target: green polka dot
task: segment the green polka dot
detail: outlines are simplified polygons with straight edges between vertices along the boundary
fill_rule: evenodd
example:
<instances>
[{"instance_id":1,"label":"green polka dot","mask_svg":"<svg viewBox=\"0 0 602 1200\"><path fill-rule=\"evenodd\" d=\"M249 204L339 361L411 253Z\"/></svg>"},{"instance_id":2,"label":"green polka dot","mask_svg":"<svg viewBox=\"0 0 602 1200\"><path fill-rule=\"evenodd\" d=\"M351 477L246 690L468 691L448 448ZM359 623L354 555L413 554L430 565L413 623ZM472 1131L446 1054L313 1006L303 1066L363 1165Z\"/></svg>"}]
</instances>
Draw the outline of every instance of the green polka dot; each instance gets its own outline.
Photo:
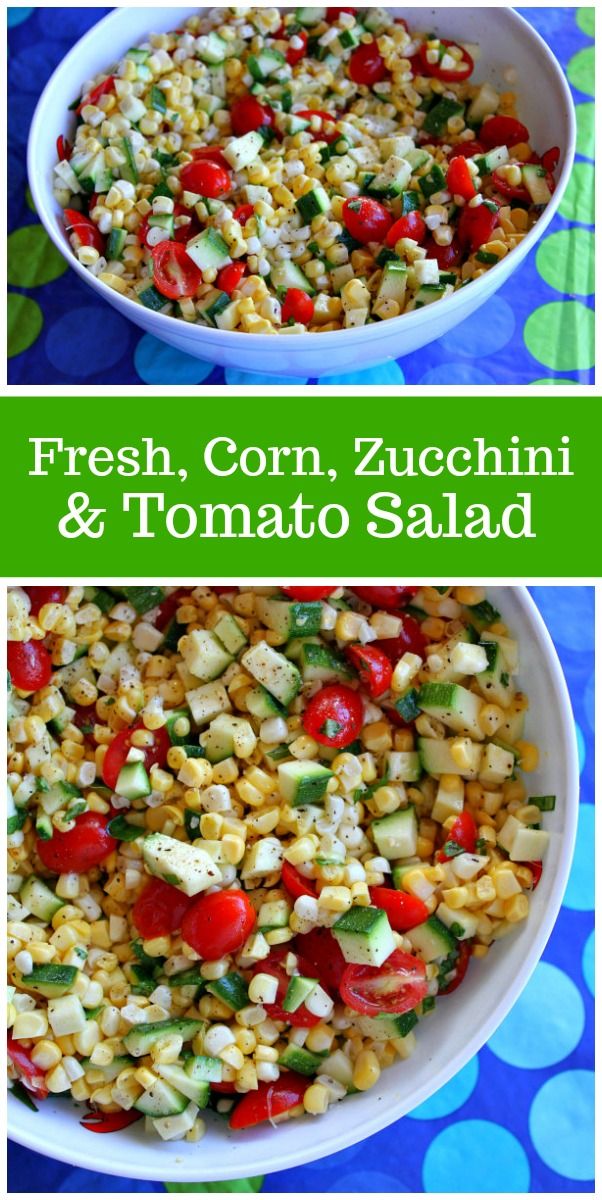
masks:
<instances>
[{"instance_id":1,"label":"green polka dot","mask_svg":"<svg viewBox=\"0 0 602 1200\"><path fill-rule=\"evenodd\" d=\"M8 283L21 287L36 287L56 279L68 270L68 264L50 240L42 226L37 224L24 227L11 233L8 239Z\"/></svg>"},{"instance_id":2,"label":"green polka dot","mask_svg":"<svg viewBox=\"0 0 602 1200\"><path fill-rule=\"evenodd\" d=\"M595 9L592 7L582 7L577 10L576 20L579 27L586 35L594 37L595 31Z\"/></svg>"},{"instance_id":3,"label":"green polka dot","mask_svg":"<svg viewBox=\"0 0 602 1200\"><path fill-rule=\"evenodd\" d=\"M30 188L26 186L25 198L27 205L32 212L36 214L36 210Z\"/></svg>"},{"instance_id":4,"label":"green polka dot","mask_svg":"<svg viewBox=\"0 0 602 1200\"><path fill-rule=\"evenodd\" d=\"M578 301L560 301L547 304L535 310L526 321L524 329L524 340L528 350L539 363L558 371L585 370L594 366L594 312Z\"/></svg>"},{"instance_id":5,"label":"green polka dot","mask_svg":"<svg viewBox=\"0 0 602 1200\"><path fill-rule=\"evenodd\" d=\"M594 71L595 67L594 46L588 46L575 54L569 62L567 70L568 79L575 88L588 95L595 95Z\"/></svg>"},{"instance_id":6,"label":"green polka dot","mask_svg":"<svg viewBox=\"0 0 602 1200\"><path fill-rule=\"evenodd\" d=\"M7 300L8 357L14 357L30 347L37 340L43 325L43 315L39 305L32 299L19 293L9 293Z\"/></svg>"},{"instance_id":7,"label":"green polka dot","mask_svg":"<svg viewBox=\"0 0 602 1200\"><path fill-rule=\"evenodd\" d=\"M590 159L594 159L595 141L595 107L593 103L583 103L575 106L577 129L576 149L579 154Z\"/></svg>"},{"instance_id":8,"label":"green polka dot","mask_svg":"<svg viewBox=\"0 0 602 1200\"><path fill-rule=\"evenodd\" d=\"M567 219L589 224L594 224L594 205L595 173L593 165L579 162L574 164L566 191L559 207L560 213Z\"/></svg>"},{"instance_id":9,"label":"green polka dot","mask_svg":"<svg viewBox=\"0 0 602 1200\"><path fill-rule=\"evenodd\" d=\"M589 295L594 292L594 277L595 273L594 260L594 234L588 230L576 227L549 235L540 245L536 257L537 270L546 283L558 291L569 294Z\"/></svg>"},{"instance_id":10,"label":"green polka dot","mask_svg":"<svg viewBox=\"0 0 602 1200\"><path fill-rule=\"evenodd\" d=\"M575 380L552 377L538 379L540 380L531 381L531 386L564 386L571 385L575 386L577 385Z\"/></svg>"}]
</instances>

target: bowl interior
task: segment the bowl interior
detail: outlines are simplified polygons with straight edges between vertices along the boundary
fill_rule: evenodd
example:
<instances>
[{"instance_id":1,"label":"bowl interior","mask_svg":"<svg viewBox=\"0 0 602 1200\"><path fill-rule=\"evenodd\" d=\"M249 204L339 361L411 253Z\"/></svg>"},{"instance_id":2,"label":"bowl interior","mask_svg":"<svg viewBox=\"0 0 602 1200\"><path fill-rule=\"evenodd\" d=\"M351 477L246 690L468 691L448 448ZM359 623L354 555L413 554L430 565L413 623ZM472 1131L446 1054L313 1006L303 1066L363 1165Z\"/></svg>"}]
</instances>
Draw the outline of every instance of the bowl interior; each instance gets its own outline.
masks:
<instances>
[{"instance_id":1,"label":"bowl interior","mask_svg":"<svg viewBox=\"0 0 602 1200\"><path fill-rule=\"evenodd\" d=\"M538 223L514 252L465 290L460 290L441 305L361 328L320 334L306 334L301 338L273 338L204 328L154 313L100 284L73 256L62 226L61 211L52 194L55 135L69 132L74 118L65 110L83 81L108 67L149 32L173 29L196 9L127 7L113 11L84 37L59 66L44 91L34 117L28 149L29 178L36 209L49 234L79 276L102 297L143 328L183 350L220 363L264 371L269 361L271 371L311 376L323 374L325 360L331 370L348 370L408 353L443 334L486 300L509 276L543 232L556 209L569 177L574 148L574 120L570 93L559 66L541 39L519 15L509 8L391 8L408 19L411 29L434 28L450 37L477 43L481 51L475 79L488 79L505 91L509 89L503 73L512 66L517 70L520 115L530 127L537 147L560 146L561 154L556 193Z\"/></svg>"},{"instance_id":2,"label":"bowl interior","mask_svg":"<svg viewBox=\"0 0 602 1200\"><path fill-rule=\"evenodd\" d=\"M524 986L541 955L557 915L568 876L575 835L578 805L578 776L574 724L564 678L550 637L525 587L488 588L488 593L520 643L521 669L519 680L531 699L526 735L540 746L541 764L530 780L534 794L557 794L557 810L546 815L545 826L553 833L541 882L533 896L529 918L516 932L497 944L484 962L474 961L464 987L440 1003L432 1019L419 1023L415 1055L384 1071L376 1088L336 1106L314 1124L309 1116L274 1128L265 1126L238 1136L228 1131L222 1120L208 1115L206 1136L200 1144L160 1142L144 1135L138 1126L111 1136L110 1159L98 1137L78 1126L81 1111L64 1099L48 1098L34 1115L9 1096L9 1133L13 1138L37 1151L90 1169L150 1180L199 1181L227 1179L284 1169L330 1154L380 1130L421 1103L461 1069L500 1024Z\"/></svg>"}]
</instances>

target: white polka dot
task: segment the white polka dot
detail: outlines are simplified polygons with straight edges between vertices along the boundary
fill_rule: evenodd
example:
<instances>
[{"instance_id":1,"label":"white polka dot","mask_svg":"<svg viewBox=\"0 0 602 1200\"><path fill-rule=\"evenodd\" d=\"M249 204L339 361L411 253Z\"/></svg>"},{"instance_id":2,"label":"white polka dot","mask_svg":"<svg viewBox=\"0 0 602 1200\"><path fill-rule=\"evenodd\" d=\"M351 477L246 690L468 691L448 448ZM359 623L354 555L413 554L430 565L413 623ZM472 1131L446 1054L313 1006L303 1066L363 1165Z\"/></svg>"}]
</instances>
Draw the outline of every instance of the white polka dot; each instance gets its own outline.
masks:
<instances>
[{"instance_id":1,"label":"white polka dot","mask_svg":"<svg viewBox=\"0 0 602 1200\"><path fill-rule=\"evenodd\" d=\"M581 1039L585 1022L584 1004L578 989L572 980L559 968L547 962L540 962L524 990L501 1025L489 1041L488 1046L496 1056L511 1066L529 1069L538 1069L551 1066L563 1060L575 1049Z\"/></svg>"},{"instance_id":2,"label":"white polka dot","mask_svg":"<svg viewBox=\"0 0 602 1200\"><path fill-rule=\"evenodd\" d=\"M586 1070L575 1070L561 1073L546 1081L536 1095L531 1107L529 1118L530 1134L537 1153L550 1169L567 1178L582 1181L594 1179L594 1073Z\"/></svg>"},{"instance_id":3,"label":"white polka dot","mask_svg":"<svg viewBox=\"0 0 602 1200\"><path fill-rule=\"evenodd\" d=\"M187 354L148 334L142 337L135 348L134 365L137 373L144 383L174 385L189 383L193 384L203 382L214 370L214 364Z\"/></svg>"},{"instance_id":4,"label":"white polka dot","mask_svg":"<svg viewBox=\"0 0 602 1200\"><path fill-rule=\"evenodd\" d=\"M563 903L564 907L578 911L593 911L595 898L594 877L594 805L582 802L579 811L578 829L573 862Z\"/></svg>"}]
</instances>

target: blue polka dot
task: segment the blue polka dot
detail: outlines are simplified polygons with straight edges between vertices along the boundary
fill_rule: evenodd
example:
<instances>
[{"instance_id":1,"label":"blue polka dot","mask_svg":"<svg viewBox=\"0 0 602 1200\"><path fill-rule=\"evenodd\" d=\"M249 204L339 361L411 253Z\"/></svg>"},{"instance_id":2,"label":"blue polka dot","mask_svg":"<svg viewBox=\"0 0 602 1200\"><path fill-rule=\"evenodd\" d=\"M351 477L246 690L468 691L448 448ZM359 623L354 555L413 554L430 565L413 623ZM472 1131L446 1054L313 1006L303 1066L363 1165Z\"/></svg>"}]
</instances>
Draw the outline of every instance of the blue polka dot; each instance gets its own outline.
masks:
<instances>
[{"instance_id":1,"label":"blue polka dot","mask_svg":"<svg viewBox=\"0 0 602 1200\"><path fill-rule=\"evenodd\" d=\"M95 8L93 18L87 8L74 6L61 8L60 13L60 30L57 31L57 12L51 8L41 7L37 9L40 26L45 36L50 37L56 37L58 32L65 39L71 42L79 38L93 25L106 15L111 10L107 8Z\"/></svg>"},{"instance_id":2,"label":"blue polka dot","mask_svg":"<svg viewBox=\"0 0 602 1200\"><path fill-rule=\"evenodd\" d=\"M513 310L507 301L498 296L494 296L485 305L440 339L440 345L448 352L478 358L497 352L509 343L515 330L515 319Z\"/></svg>"},{"instance_id":3,"label":"blue polka dot","mask_svg":"<svg viewBox=\"0 0 602 1200\"><path fill-rule=\"evenodd\" d=\"M563 903L566 908L578 911L589 911L594 909L594 808L592 804L582 803L580 806L578 827L574 858Z\"/></svg>"},{"instance_id":4,"label":"blue polka dot","mask_svg":"<svg viewBox=\"0 0 602 1200\"><path fill-rule=\"evenodd\" d=\"M575 1070L561 1073L546 1081L536 1095L531 1107L529 1118L529 1127L532 1140L538 1154L550 1169L567 1178L582 1181L593 1179L594 1173L594 1073L586 1070Z\"/></svg>"},{"instance_id":5,"label":"blue polka dot","mask_svg":"<svg viewBox=\"0 0 602 1200\"><path fill-rule=\"evenodd\" d=\"M269 373L243 371L237 368L225 368L225 382L232 386L257 386L265 385L280 386L303 385L308 382L308 378L301 378L267 374Z\"/></svg>"},{"instance_id":6,"label":"blue polka dot","mask_svg":"<svg viewBox=\"0 0 602 1200\"><path fill-rule=\"evenodd\" d=\"M421 385L480 385L491 385L496 382L492 376L468 363L448 363L429 369L420 380Z\"/></svg>"},{"instance_id":7,"label":"blue polka dot","mask_svg":"<svg viewBox=\"0 0 602 1200\"><path fill-rule=\"evenodd\" d=\"M34 10L32 7L9 7L7 10L7 24L9 28L13 28L27 20Z\"/></svg>"},{"instance_id":8,"label":"blue polka dot","mask_svg":"<svg viewBox=\"0 0 602 1200\"><path fill-rule=\"evenodd\" d=\"M479 1071L478 1059L475 1055L447 1084L442 1087L432 1096L407 1115L412 1118L423 1120L432 1120L439 1119L459 1110L468 1100L476 1087Z\"/></svg>"},{"instance_id":9,"label":"blue polka dot","mask_svg":"<svg viewBox=\"0 0 602 1200\"><path fill-rule=\"evenodd\" d=\"M73 378L84 379L96 374L104 375L106 369L115 365L127 351L130 337L130 326L122 317L107 306L84 306L66 313L51 326L46 337L45 345L48 358L56 369ZM98 338L102 338L101 346Z\"/></svg>"},{"instance_id":10,"label":"blue polka dot","mask_svg":"<svg viewBox=\"0 0 602 1200\"><path fill-rule=\"evenodd\" d=\"M64 56L65 50L64 44L55 40L46 39L22 51L9 61L9 83L25 92L31 92L39 96L40 90Z\"/></svg>"},{"instance_id":11,"label":"blue polka dot","mask_svg":"<svg viewBox=\"0 0 602 1200\"><path fill-rule=\"evenodd\" d=\"M22 159L13 154L9 151L8 156L7 179L7 187L9 198L20 197L26 185L26 179L24 166Z\"/></svg>"},{"instance_id":12,"label":"blue polka dot","mask_svg":"<svg viewBox=\"0 0 602 1200\"><path fill-rule=\"evenodd\" d=\"M304 1165L303 1170L320 1170L325 1169L331 1171L340 1171L340 1168L347 1165L355 1158L358 1153L358 1145L353 1145L332 1155L314 1160Z\"/></svg>"},{"instance_id":13,"label":"blue polka dot","mask_svg":"<svg viewBox=\"0 0 602 1200\"><path fill-rule=\"evenodd\" d=\"M168 345L150 335L144 335L137 344L134 355L135 370L143 382L150 384L165 384L172 385L203 382L213 372L214 364L194 357Z\"/></svg>"},{"instance_id":14,"label":"blue polka dot","mask_svg":"<svg viewBox=\"0 0 602 1200\"><path fill-rule=\"evenodd\" d=\"M585 766L587 749L585 739L581 728L577 722L575 722L575 730L578 750L579 768L580 773L582 773Z\"/></svg>"},{"instance_id":15,"label":"blue polka dot","mask_svg":"<svg viewBox=\"0 0 602 1200\"><path fill-rule=\"evenodd\" d=\"M554 641L561 646L577 652L589 652L593 654L594 642L594 589L590 587L533 587L533 595Z\"/></svg>"},{"instance_id":16,"label":"blue polka dot","mask_svg":"<svg viewBox=\"0 0 602 1200\"><path fill-rule=\"evenodd\" d=\"M509 1193L529 1191L530 1173L528 1158L521 1144L513 1134L500 1125L485 1120L466 1120L450 1125L437 1135L426 1152L423 1167L423 1183L425 1192L449 1192L451 1184L455 1193Z\"/></svg>"},{"instance_id":17,"label":"blue polka dot","mask_svg":"<svg viewBox=\"0 0 602 1200\"><path fill-rule=\"evenodd\" d=\"M529 1069L538 1069L551 1066L563 1060L575 1049L581 1039L585 1023L584 1004L578 988L564 972L550 963L541 962L505 1020L489 1041L489 1047L497 1057L511 1066ZM547 1018L541 1021L544 1010Z\"/></svg>"},{"instance_id":18,"label":"blue polka dot","mask_svg":"<svg viewBox=\"0 0 602 1200\"><path fill-rule=\"evenodd\" d=\"M359 386L372 385L399 385L405 382L403 371L397 362L393 361L374 366L366 370L360 371L322 376L317 382L322 385Z\"/></svg>"},{"instance_id":19,"label":"blue polka dot","mask_svg":"<svg viewBox=\"0 0 602 1200\"><path fill-rule=\"evenodd\" d=\"M406 1192L410 1190L402 1186L398 1176L377 1171L365 1170L359 1170L332 1181L332 1186L328 1187L327 1191L345 1194L356 1193L385 1194Z\"/></svg>"},{"instance_id":20,"label":"blue polka dot","mask_svg":"<svg viewBox=\"0 0 602 1200\"><path fill-rule=\"evenodd\" d=\"M24 145L26 144L33 115L36 107L39 94L24 94L20 91L14 91L11 96L10 112L9 116L11 141Z\"/></svg>"},{"instance_id":21,"label":"blue polka dot","mask_svg":"<svg viewBox=\"0 0 602 1200\"><path fill-rule=\"evenodd\" d=\"M582 962L583 975L588 988L593 996L595 993L595 932L592 930L586 942L583 953Z\"/></svg>"},{"instance_id":22,"label":"blue polka dot","mask_svg":"<svg viewBox=\"0 0 602 1200\"><path fill-rule=\"evenodd\" d=\"M593 672L585 688L584 695L584 706L589 726L593 733L595 730L595 693L596 681Z\"/></svg>"}]
</instances>

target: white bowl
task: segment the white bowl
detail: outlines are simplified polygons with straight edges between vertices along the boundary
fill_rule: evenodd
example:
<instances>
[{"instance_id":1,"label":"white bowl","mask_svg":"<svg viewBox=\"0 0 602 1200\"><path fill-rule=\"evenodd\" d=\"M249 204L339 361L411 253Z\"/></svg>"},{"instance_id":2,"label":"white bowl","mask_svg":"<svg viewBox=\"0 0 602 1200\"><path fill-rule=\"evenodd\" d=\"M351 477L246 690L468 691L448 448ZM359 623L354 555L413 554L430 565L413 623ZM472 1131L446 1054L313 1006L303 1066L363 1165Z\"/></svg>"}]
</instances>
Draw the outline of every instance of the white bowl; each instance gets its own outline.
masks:
<instances>
[{"instance_id":1,"label":"white bowl","mask_svg":"<svg viewBox=\"0 0 602 1200\"><path fill-rule=\"evenodd\" d=\"M545 815L545 826L552 835L541 881L532 897L530 917L516 932L496 945L485 961L473 960L467 980L456 993L440 1001L433 1017L417 1026L417 1047L413 1057L384 1070L378 1085L370 1092L349 1098L318 1119L306 1117L272 1128L269 1124L239 1135L230 1132L221 1118L207 1116L208 1131L201 1143L163 1142L145 1135L137 1125L106 1140L78 1126L83 1110L62 1099L48 1098L34 1115L9 1095L9 1136L33 1150L88 1169L141 1179L196 1182L229 1179L278 1171L324 1157L372 1135L402 1117L433 1094L467 1063L501 1023L527 982L546 945L558 913L569 874L577 822L579 792L575 727L566 685L552 641L534 603L525 587L488 588L488 593L519 640L521 655L520 681L531 699L526 733L540 747L540 767L529 779L534 794L557 794L556 811Z\"/></svg>"},{"instance_id":2,"label":"white bowl","mask_svg":"<svg viewBox=\"0 0 602 1200\"><path fill-rule=\"evenodd\" d=\"M75 259L63 228L62 211L53 198L52 185L56 135L70 133L74 118L66 111L81 83L109 66L152 31L162 32L175 28L195 11L188 8L149 8L131 7L114 10L87 33L64 59L47 84L34 114L28 145L28 175L36 210L50 237L74 270L96 293L142 329L190 355L227 367L304 378L368 368L375 363L397 359L442 336L476 310L508 279L543 234L558 207L571 173L575 143L575 120L571 95L561 68L543 40L522 17L510 8L391 8L416 29L435 28L441 35L479 44L482 51L475 78L509 90L502 73L511 65L517 70L520 115L530 130L534 144L541 152L556 144L561 150L555 194L534 227L519 246L481 278L440 303L391 320L360 328L327 333L270 337L209 329L151 311L100 283Z\"/></svg>"}]
</instances>

